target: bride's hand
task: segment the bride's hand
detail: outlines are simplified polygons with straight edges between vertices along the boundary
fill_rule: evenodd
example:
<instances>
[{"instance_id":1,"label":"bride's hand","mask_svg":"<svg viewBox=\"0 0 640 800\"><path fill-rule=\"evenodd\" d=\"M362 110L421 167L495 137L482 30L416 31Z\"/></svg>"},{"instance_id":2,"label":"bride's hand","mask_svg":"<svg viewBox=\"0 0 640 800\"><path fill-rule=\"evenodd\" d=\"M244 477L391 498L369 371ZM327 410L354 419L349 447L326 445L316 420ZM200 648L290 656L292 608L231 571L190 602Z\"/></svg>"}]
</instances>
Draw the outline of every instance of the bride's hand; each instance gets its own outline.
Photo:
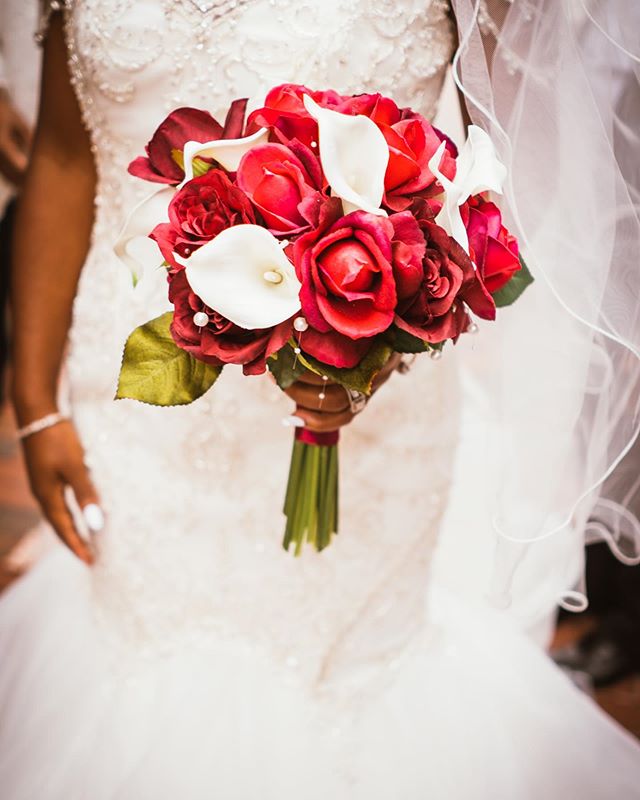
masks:
<instances>
[{"instance_id":1,"label":"bride's hand","mask_svg":"<svg viewBox=\"0 0 640 800\"><path fill-rule=\"evenodd\" d=\"M81 509L91 506L99 506L98 496L84 462L84 452L73 424L69 421L64 421L25 438L23 444L30 485L44 515L59 537L79 559L89 565L93 563L94 557L90 544L83 539L77 530L64 496L65 487L70 486ZM88 519L88 523L96 524L95 520Z\"/></svg>"},{"instance_id":2,"label":"bride's hand","mask_svg":"<svg viewBox=\"0 0 640 800\"><path fill-rule=\"evenodd\" d=\"M295 415L303 420L306 428L316 432L327 432L336 430L350 423L356 415L351 411L348 394L343 387L330 381L326 382L317 374L307 371L284 392L296 403ZM373 394L386 382L399 365L401 358L400 354L394 354L383 368L376 376L373 383ZM325 393L324 399L319 398L320 393Z\"/></svg>"}]
</instances>

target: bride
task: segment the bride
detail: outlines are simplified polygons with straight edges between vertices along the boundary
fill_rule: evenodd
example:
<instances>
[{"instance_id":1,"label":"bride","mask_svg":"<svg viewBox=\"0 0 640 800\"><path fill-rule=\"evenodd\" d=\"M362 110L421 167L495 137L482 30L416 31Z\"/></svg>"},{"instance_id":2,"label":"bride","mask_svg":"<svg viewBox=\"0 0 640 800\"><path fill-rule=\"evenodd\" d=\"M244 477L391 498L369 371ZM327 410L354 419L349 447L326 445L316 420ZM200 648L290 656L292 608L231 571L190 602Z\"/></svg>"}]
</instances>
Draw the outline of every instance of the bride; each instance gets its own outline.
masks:
<instances>
[{"instance_id":1,"label":"bride","mask_svg":"<svg viewBox=\"0 0 640 800\"><path fill-rule=\"evenodd\" d=\"M474 559L474 530L483 526L470 497L489 490L482 467L470 477L455 452L464 452L466 409L457 358L448 352L437 364L423 357L406 377L392 373L355 421L340 387L332 387L322 410L304 383L291 389L298 415L313 429L344 427L341 534L329 550L293 558L282 551L280 507L291 443L280 422L291 413L291 402L266 378L247 380L227 369L213 393L186 408L159 409L113 399L124 340L134 327L166 309L166 291L158 275L147 275L135 290L112 249L123 219L145 191L126 171L164 115L181 104L202 107L218 116L234 96L261 97L271 86L288 80L350 92L382 91L432 117L456 38L445 0L372 0L217 0L70 0L50 3L45 15L42 100L32 162L23 194L15 244L15 401L32 487L49 525L62 541L0 601L0 782L5 800L191 800L269 798L500 800L640 798L640 747L572 686L519 629L518 618L457 587L442 551L434 574L431 561L440 530L458 562ZM549 614L555 589L551 566L542 582L548 597L529 622ZM482 552L494 552L479 533Z\"/></svg>"}]
</instances>

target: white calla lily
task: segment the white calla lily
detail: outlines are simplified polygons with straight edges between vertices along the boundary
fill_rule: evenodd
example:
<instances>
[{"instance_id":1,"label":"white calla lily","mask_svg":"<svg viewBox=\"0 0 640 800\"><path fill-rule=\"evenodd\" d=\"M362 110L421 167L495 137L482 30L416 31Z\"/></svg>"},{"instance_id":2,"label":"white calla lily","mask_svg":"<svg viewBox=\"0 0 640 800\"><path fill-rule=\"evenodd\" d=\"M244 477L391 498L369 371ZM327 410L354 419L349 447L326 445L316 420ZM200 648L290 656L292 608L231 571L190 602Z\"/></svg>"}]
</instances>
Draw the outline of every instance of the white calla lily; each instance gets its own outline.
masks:
<instances>
[{"instance_id":1,"label":"white calla lily","mask_svg":"<svg viewBox=\"0 0 640 800\"><path fill-rule=\"evenodd\" d=\"M168 207L175 192L174 187L164 187L157 190L138 204L129 214L117 239L114 246L115 253L131 271L134 287L143 275L163 264L164 258L156 242L149 238L149 234L157 224L168 221Z\"/></svg>"},{"instance_id":2,"label":"white calla lily","mask_svg":"<svg viewBox=\"0 0 640 800\"><path fill-rule=\"evenodd\" d=\"M345 213L359 209L380 216L386 216L386 212L380 208L384 193L384 180L389 158L389 148L383 134L375 123L366 116L345 114L321 107L308 95L304 95L304 104L310 115L318 122L320 156L324 172L333 194L342 200Z\"/></svg>"},{"instance_id":3,"label":"white calla lily","mask_svg":"<svg viewBox=\"0 0 640 800\"><path fill-rule=\"evenodd\" d=\"M185 177L180 187L193 178L193 161L197 156L214 159L225 169L231 172L236 172L242 158L252 147L268 141L269 133L267 129L261 128L250 136L234 139L219 139L204 143L189 141L185 144L183 153Z\"/></svg>"},{"instance_id":4,"label":"white calla lily","mask_svg":"<svg viewBox=\"0 0 640 800\"><path fill-rule=\"evenodd\" d=\"M186 267L186 277L193 291L208 306L242 328L249 329L269 328L288 319L300 309L299 292L301 287L292 264L284 253L280 242L264 228L256 225L244 224L226 229L197 250L187 260L174 253L177 261Z\"/></svg>"},{"instance_id":5,"label":"white calla lily","mask_svg":"<svg viewBox=\"0 0 640 800\"><path fill-rule=\"evenodd\" d=\"M457 159L455 178L450 180L440 172L439 168L446 145L443 141L429 163L429 169L438 178L444 189L444 199L443 206L435 221L444 228L464 249L468 254L469 250L468 236L460 212L460 208L470 196L488 190L501 194L503 185L507 172L505 165L499 160L492 141L484 129L471 124L468 128L468 137Z\"/></svg>"}]
</instances>

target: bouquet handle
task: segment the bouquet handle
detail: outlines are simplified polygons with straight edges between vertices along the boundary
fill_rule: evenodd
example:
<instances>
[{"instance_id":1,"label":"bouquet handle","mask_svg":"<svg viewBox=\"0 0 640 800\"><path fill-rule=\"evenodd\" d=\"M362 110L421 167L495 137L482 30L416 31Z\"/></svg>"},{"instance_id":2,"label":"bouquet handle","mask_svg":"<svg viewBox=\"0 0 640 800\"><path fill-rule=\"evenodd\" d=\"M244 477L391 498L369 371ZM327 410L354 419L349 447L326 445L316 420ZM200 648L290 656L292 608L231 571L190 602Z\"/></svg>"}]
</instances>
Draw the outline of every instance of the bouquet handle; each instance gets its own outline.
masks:
<instances>
[{"instance_id":1,"label":"bouquet handle","mask_svg":"<svg viewBox=\"0 0 640 800\"><path fill-rule=\"evenodd\" d=\"M295 555L299 555L305 542L312 544L319 552L327 547L338 530L339 465L338 456L339 431L320 433L299 427L295 434L284 507L284 512L287 518L283 547L288 551L293 544Z\"/></svg>"}]
</instances>

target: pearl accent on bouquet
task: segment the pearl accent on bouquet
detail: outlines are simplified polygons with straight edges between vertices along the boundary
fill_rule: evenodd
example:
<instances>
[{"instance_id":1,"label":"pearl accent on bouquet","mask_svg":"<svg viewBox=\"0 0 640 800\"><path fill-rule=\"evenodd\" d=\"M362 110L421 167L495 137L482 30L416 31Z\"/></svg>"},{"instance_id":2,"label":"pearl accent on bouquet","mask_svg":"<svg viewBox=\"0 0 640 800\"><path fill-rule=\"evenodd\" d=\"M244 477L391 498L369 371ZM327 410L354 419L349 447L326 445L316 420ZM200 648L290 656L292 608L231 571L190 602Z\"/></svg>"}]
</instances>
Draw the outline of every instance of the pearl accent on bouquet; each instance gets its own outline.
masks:
<instances>
[{"instance_id":1,"label":"pearl accent on bouquet","mask_svg":"<svg viewBox=\"0 0 640 800\"><path fill-rule=\"evenodd\" d=\"M209 322L209 317L204 311L200 311L195 313L193 317L193 321L196 326L200 328L205 327Z\"/></svg>"},{"instance_id":2,"label":"pearl accent on bouquet","mask_svg":"<svg viewBox=\"0 0 640 800\"><path fill-rule=\"evenodd\" d=\"M440 350L432 350L429 354L430 358L435 361L441 360L442 356L442 351Z\"/></svg>"},{"instance_id":3,"label":"pearl accent on bouquet","mask_svg":"<svg viewBox=\"0 0 640 800\"><path fill-rule=\"evenodd\" d=\"M204 303L238 326L249 330L267 328L280 324L300 311L299 291L301 286L293 266L281 248L279 241L268 231L259 225L241 224L224 230L213 239L207 242L187 259L174 252L175 260L185 267L187 280L193 291Z\"/></svg>"},{"instance_id":4,"label":"pearl accent on bouquet","mask_svg":"<svg viewBox=\"0 0 640 800\"><path fill-rule=\"evenodd\" d=\"M479 330L478 326L475 322L471 322L468 327L466 332L470 334L477 334Z\"/></svg>"},{"instance_id":5,"label":"pearl accent on bouquet","mask_svg":"<svg viewBox=\"0 0 640 800\"><path fill-rule=\"evenodd\" d=\"M296 331L301 333L306 331L310 327L308 322L303 316L299 316L294 319L293 326Z\"/></svg>"}]
</instances>

